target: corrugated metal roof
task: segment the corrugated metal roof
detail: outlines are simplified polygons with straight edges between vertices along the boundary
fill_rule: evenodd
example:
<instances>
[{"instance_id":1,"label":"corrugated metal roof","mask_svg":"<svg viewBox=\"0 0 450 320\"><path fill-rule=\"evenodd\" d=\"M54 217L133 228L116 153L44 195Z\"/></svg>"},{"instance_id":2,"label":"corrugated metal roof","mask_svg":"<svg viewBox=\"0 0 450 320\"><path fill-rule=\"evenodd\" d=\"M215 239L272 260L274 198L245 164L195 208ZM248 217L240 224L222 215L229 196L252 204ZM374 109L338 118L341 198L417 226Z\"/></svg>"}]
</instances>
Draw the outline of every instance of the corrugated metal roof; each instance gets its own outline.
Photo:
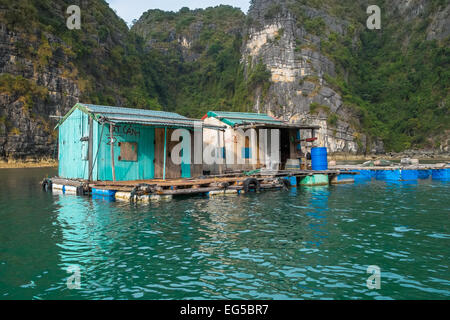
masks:
<instances>
[{"instance_id":1,"label":"corrugated metal roof","mask_svg":"<svg viewBox=\"0 0 450 320\"><path fill-rule=\"evenodd\" d=\"M202 124L201 120L190 119L176 113L163 111L127 108L77 103L59 123L57 127L65 121L75 109L79 109L84 112L91 115L96 121L101 121L113 123L132 123L155 126L193 128L196 121ZM224 129L217 126L209 125L207 127L211 129Z\"/></svg>"},{"instance_id":2,"label":"corrugated metal roof","mask_svg":"<svg viewBox=\"0 0 450 320\"><path fill-rule=\"evenodd\" d=\"M283 122L272 117L266 114L260 113L254 113L234 112L214 111L210 111L207 113L207 117L214 117L231 126L246 124L256 123L261 124L283 124Z\"/></svg>"},{"instance_id":3,"label":"corrugated metal roof","mask_svg":"<svg viewBox=\"0 0 450 320\"><path fill-rule=\"evenodd\" d=\"M101 114L106 116L110 115L121 116L123 115L141 117L153 117L157 118L178 119L184 119L189 120L185 117L176 113L162 111L142 109L136 109L119 107L105 106L96 105L88 104L80 104L80 105L84 106L91 112L97 114Z\"/></svg>"}]
</instances>

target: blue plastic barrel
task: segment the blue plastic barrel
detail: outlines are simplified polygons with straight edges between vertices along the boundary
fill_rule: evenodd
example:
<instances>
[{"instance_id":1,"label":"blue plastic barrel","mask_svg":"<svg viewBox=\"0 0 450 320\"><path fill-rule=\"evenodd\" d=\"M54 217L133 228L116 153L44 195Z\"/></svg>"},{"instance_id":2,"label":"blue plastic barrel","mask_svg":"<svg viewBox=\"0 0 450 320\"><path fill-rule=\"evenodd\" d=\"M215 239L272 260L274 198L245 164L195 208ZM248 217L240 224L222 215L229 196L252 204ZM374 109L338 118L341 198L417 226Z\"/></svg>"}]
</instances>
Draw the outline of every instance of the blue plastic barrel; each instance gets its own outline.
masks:
<instances>
[{"instance_id":1,"label":"blue plastic barrel","mask_svg":"<svg viewBox=\"0 0 450 320\"><path fill-rule=\"evenodd\" d=\"M419 170L419 179L427 179L429 178L431 174L431 170Z\"/></svg>"},{"instance_id":2,"label":"blue plastic barrel","mask_svg":"<svg viewBox=\"0 0 450 320\"><path fill-rule=\"evenodd\" d=\"M321 170L328 170L327 153L327 148L323 147L316 147L311 149L311 154L312 170L320 171Z\"/></svg>"},{"instance_id":3,"label":"blue plastic barrel","mask_svg":"<svg viewBox=\"0 0 450 320\"><path fill-rule=\"evenodd\" d=\"M371 179L376 177L376 171L374 170L354 170L356 171L360 173L360 174L355 176L355 179L360 180L371 180Z\"/></svg>"},{"instance_id":4,"label":"blue plastic barrel","mask_svg":"<svg viewBox=\"0 0 450 320\"><path fill-rule=\"evenodd\" d=\"M92 188L92 195L106 197L115 197L115 195L116 191L111 190L107 190Z\"/></svg>"},{"instance_id":5,"label":"blue plastic barrel","mask_svg":"<svg viewBox=\"0 0 450 320\"><path fill-rule=\"evenodd\" d=\"M401 170L401 180L405 180L403 181L410 180L417 180L419 177L419 171L417 170Z\"/></svg>"},{"instance_id":6,"label":"blue plastic barrel","mask_svg":"<svg viewBox=\"0 0 450 320\"><path fill-rule=\"evenodd\" d=\"M397 181L401 180L401 171L399 170L377 170L376 175L376 179L379 180L384 180Z\"/></svg>"},{"instance_id":7,"label":"blue plastic barrel","mask_svg":"<svg viewBox=\"0 0 450 320\"><path fill-rule=\"evenodd\" d=\"M432 179L435 180L450 180L450 169L433 169L432 172Z\"/></svg>"}]
</instances>

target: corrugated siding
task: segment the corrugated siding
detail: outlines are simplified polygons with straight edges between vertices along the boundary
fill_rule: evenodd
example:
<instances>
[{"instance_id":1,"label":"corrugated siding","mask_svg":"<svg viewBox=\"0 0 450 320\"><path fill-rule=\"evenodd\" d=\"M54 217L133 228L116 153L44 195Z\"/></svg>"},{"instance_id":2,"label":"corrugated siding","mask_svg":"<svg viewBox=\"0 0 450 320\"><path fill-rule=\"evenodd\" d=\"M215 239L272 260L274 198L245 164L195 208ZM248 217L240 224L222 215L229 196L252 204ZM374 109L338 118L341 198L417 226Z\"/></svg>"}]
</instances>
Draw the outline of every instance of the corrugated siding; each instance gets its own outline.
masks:
<instances>
[{"instance_id":1,"label":"corrugated siding","mask_svg":"<svg viewBox=\"0 0 450 320\"><path fill-rule=\"evenodd\" d=\"M88 141L79 141L83 137L88 137L89 133L89 116L79 110L75 110L72 114L59 128L59 176L67 178L80 178L87 179L88 177L89 163L87 155L88 151Z\"/></svg>"},{"instance_id":2,"label":"corrugated siding","mask_svg":"<svg viewBox=\"0 0 450 320\"><path fill-rule=\"evenodd\" d=\"M79 104L80 109L75 108L59 126L59 176L67 178L76 178L89 179L89 161L88 157L89 141L89 123L90 115L94 117L102 112L108 112L113 110L118 113L125 112L138 116L142 113L146 115L155 114L162 116L171 116L175 119L183 119L184 117L176 114L157 111L86 105ZM130 180L153 179L155 175L155 127L134 123L130 124L124 123L116 123L114 131L114 152L116 181ZM112 172L109 124L101 124L93 119L93 135L92 139L93 147L93 165L92 180L101 180L108 181L112 180ZM119 161L120 151L119 142L136 142L138 147L137 161ZM183 163L176 168L177 177L181 176L188 178L197 172L202 173L202 167ZM170 135L168 135L168 149L166 153L170 154ZM188 146L183 152L190 152L192 148ZM169 171L170 160L168 159L167 171ZM80 141L82 137L87 141ZM170 133L174 129L169 129ZM163 158L157 160L162 161Z\"/></svg>"},{"instance_id":3,"label":"corrugated siding","mask_svg":"<svg viewBox=\"0 0 450 320\"><path fill-rule=\"evenodd\" d=\"M220 118L220 120L229 125L232 126L245 123L246 122L266 123L271 124L275 123L278 124L282 124L283 122L276 119L266 114L251 113L235 112L211 111L206 114L210 117Z\"/></svg>"},{"instance_id":4,"label":"corrugated siding","mask_svg":"<svg viewBox=\"0 0 450 320\"><path fill-rule=\"evenodd\" d=\"M137 125L117 125L114 134L114 150L116 181L131 180L154 179L154 128ZM105 124L103 135L99 145L100 149L98 155L97 163L98 163L96 172L98 180L112 180L112 173L110 143L110 136L109 125ZM120 149L118 142L137 142L138 146L138 159L136 162L130 161L119 161ZM102 125L98 125L97 130L97 145L101 135ZM94 145L95 151L98 147Z\"/></svg>"},{"instance_id":5,"label":"corrugated siding","mask_svg":"<svg viewBox=\"0 0 450 320\"><path fill-rule=\"evenodd\" d=\"M125 115L138 117L139 116L150 117L154 116L155 117L162 117L172 119L177 119L182 120L187 118L183 116L176 113L155 110L141 109L126 108L120 107L104 106L88 104L80 104L84 106L94 113L99 114L123 116Z\"/></svg>"}]
</instances>

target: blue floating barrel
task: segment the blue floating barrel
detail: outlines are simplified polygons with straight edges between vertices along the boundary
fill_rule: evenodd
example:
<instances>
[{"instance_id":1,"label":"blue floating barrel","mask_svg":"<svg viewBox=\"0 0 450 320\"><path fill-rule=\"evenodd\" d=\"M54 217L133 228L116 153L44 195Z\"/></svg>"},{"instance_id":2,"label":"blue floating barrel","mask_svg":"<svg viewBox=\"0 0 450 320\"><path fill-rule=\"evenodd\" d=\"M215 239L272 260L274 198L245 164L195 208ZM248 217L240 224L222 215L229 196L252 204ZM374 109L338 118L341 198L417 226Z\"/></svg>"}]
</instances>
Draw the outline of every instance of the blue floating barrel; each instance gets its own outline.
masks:
<instances>
[{"instance_id":1,"label":"blue floating barrel","mask_svg":"<svg viewBox=\"0 0 450 320\"><path fill-rule=\"evenodd\" d=\"M385 171L383 170L379 170L375 171L375 178L378 180L384 180L385 178Z\"/></svg>"},{"instance_id":2,"label":"blue floating barrel","mask_svg":"<svg viewBox=\"0 0 450 320\"><path fill-rule=\"evenodd\" d=\"M290 176L292 177L285 177L282 179L289 181L291 187L296 187L297 185L297 178L294 176Z\"/></svg>"},{"instance_id":3,"label":"blue floating barrel","mask_svg":"<svg viewBox=\"0 0 450 320\"><path fill-rule=\"evenodd\" d=\"M374 177L375 177L376 171L372 170L360 170L358 171L360 174L356 176L354 176L358 179L371 180L373 176Z\"/></svg>"},{"instance_id":4,"label":"blue floating barrel","mask_svg":"<svg viewBox=\"0 0 450 320\"><path fill-rule=\"evenodd\" d=\"M401 176L401 174L400 170L378 170L376 174L376 179L379 180L387 180L396 181L400 180Z\"/></svg>"},{"instance_id":5,"label":"blue floating barrel","mask_svg":"<svg viewBox=\"0 0 450 320\"><path fill-rule=\"evenodd\" d=\"M327 153L327 149L324 147L317 147L311 149L311 154L312 170L320 171L323 170L328 170Z\"/></svg>"},{"instance_id":6,"label":"blue floating barrel","mask_svg":"<svg viewBox=\"0 0 450 320\"><path fill-rule=\"evenodd\" d=\"M93 188L92 191L92 195L103 197L111 197L111 198L115 197L115 195L116 191L110 190L99 189Z\"/></svg>"},{"instance_id":7,"label":"blue floating barrel","mask_svg":"<svg viewBox=\"0 0 450 320\"><path fill-rule=\"evenodd\" d=\"M433 169L432 172L432 179L439 180L448 180L450 179L450 175L449 173L450 169Z\"/></svg>"},{"instance_id":8,"label":"blue floating barrel","mask_svg":"<svg viewBox=\"0 0 450 320\"><path fill-rule=\"evenodd\" d=\"M418 170L418 178L421 179L427 179L429 178L431 174L431 170Z\"/></svg>"},{"instance_id":9,"label":"blue floating barrel","mask_svg":"<svg viewBox=\"0 0 450 320\"><path fill-rule=\"evenodd\" d=\"M419 176L419 174L418 170L401 170L401 180L405 180L403 181L410 180L417 180Z\"/></svg>"}]
</instances>

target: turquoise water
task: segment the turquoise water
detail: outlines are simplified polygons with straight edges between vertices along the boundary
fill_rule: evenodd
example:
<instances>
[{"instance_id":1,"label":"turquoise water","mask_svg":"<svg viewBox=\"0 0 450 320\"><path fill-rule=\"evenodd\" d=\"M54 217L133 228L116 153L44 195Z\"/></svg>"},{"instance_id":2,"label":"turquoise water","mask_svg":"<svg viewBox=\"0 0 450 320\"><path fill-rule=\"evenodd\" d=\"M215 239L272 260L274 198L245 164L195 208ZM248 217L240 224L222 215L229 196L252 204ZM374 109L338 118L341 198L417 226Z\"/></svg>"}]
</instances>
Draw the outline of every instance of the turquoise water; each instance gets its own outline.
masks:
<instances>
[{"instance_id":1,"label":"turquoise water","mask_svg":"<svg viewBox=\"0 0 450 320\"><path fill-rule=\"evenodd\" d=\"M325 187L301 188L295 191L276 191L212 199L195 197L148 205L138 205L42 192L38 183L45 175L55 175L55 169L0 169L0 299L384 299L450 299L449 258L450 254L449 183L429 180L412 183L387 183L382 181ZM368 265L378 265L381 270L381 289L369 290L366 285ZM76 265L80 268L80 289L69 289L66 282L70 274L66 268Z\"/></svg>"}]
</instances>

